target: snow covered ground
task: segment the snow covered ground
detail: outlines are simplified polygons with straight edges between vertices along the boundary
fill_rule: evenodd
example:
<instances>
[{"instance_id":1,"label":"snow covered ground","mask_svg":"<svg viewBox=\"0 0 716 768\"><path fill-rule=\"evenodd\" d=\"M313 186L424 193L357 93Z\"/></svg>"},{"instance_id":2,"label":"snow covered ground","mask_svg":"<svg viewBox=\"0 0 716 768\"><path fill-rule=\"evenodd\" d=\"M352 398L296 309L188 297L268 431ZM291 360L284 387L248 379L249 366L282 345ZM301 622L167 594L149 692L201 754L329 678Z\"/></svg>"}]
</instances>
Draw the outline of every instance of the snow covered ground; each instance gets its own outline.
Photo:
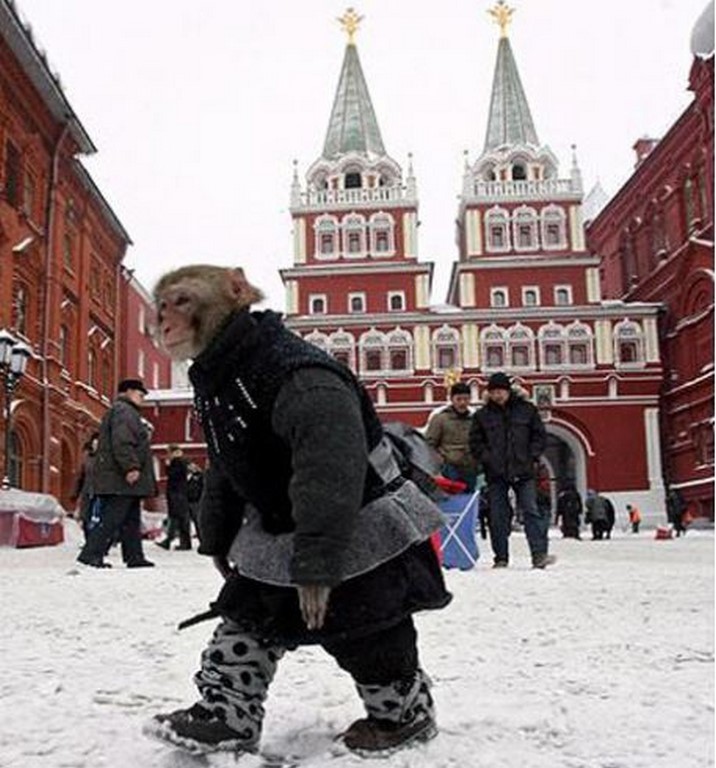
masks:
<instances>
[{"instance_id":1,"label":"snow covered ground","mask_svg":"<svg viewBox=\"0 0 716 768\"><path fill-rule=\"evenodd\" d=\"M367 768L700 768L713 765L714 709L714 533L694 530L681 540L655 541L651 530L634 535L618 532L614 540L599 542L552 539L559 564L546 572L530 570L523 536L513 536L513 565L507 570L490 570L487 550L474 571L445 573L455 601L447 610L418 617L423 664L433 678L441 732L434 741L383 760L365 760L335 748L332 738L362 713L350 681L320 649L302 649L284 658L270 695L264 737L266 752L298 754L304 767ZM143 738L140 725L151 714L193 702L191 675L213 624L209 622L178 632L176 622L204 609L220 584L209 562L192 552L165 552L147 542L147 553L158 564L155 569L126 570L113 552L114 570L71 572L79 538L73 522L67 522L69 542L59 547L30 550L0 549L0 660L0 767L9 768L189 768L195 765L257 767L261 760L250 755L237 762L222 755L202 762Z\"/></svg>"}]
</instances>

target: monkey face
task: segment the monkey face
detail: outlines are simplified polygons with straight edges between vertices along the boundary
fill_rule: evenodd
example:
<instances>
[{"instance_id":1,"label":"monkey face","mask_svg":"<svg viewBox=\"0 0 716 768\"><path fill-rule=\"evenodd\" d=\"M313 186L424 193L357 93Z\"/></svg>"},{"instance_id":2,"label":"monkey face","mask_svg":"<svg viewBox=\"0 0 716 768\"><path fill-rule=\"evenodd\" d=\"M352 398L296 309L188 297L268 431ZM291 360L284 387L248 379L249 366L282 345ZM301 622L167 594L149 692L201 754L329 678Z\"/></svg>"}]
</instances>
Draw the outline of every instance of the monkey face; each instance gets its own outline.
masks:
<instances>
[{"instance_id":1,"label":"monkey face","mask_svg":"<svg viewBox=\"0 0 716 768\"><path fill-rule=\"evenodd\" d=\"M200 350L197 343L199 308L196 294L190 290L189 286L178 285L168 289L157 298L157 318L161 343L173 360L183 360L190 359L196 356Z\"/></svg>"}]
</instances>

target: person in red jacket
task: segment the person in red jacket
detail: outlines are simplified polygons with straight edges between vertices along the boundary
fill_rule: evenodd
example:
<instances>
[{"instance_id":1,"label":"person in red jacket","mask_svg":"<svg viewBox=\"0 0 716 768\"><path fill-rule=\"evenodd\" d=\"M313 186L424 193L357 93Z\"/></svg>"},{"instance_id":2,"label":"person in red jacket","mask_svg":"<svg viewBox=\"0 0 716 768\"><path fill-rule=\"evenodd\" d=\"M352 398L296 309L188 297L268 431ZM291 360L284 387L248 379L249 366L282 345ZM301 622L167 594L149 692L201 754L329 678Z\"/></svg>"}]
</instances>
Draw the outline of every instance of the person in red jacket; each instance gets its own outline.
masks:
<instances>
[{"instance_id":1,"label":"person in red jacket","mask_svg":"<svg viewBox=\"0 0 716 768\"><path fill-rule=\"evenodd\" d=\"M632 532L636 534L639 532L639 529L642 518L640 511L636 505L627 504L626 508L629 515L629 520L632 527Z\"/></svg>"}]
</instances>

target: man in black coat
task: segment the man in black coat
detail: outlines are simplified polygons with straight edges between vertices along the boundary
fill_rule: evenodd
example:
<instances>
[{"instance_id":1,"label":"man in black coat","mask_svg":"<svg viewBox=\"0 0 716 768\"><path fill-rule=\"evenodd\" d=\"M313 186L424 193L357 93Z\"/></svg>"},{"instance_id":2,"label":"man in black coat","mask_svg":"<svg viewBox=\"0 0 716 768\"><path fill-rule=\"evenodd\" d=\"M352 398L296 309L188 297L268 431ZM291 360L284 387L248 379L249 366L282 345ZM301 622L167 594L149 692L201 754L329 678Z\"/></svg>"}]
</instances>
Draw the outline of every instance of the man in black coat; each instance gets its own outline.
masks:
<instances>
[{"instance_id":1,"label":"man in black coat","mask_svg":"<svg viewBox=\"0 0 716 768\"><path fill-rule=\"evenodd\" d=\"M150 446L150 434L139 412L147 391L140 379L125 379L118 385L118 396L101 421L97 450L93 465L93 493L99 500L99 522L89 532L86 542L77 559L81 563L98 568L111 567L103 559L115 539L119 537L124 561L129 568L153 566L144 556L141 537L141 499L155 495L156 486Z\"/></svg>"},{"instance_id":2,"label":"man in black coat","mask_svg":"<svg viewBox=\"0 0 716 768\"><path fill-rule=\"evenodd\" d=\"M509 561L510 507L508 493L513 489L518 507L523 515L525 532L531 553L533 568L544 568L555 561L554 556L548 554L548 538L549 518L538 509L535 475L538 461L546 446L546 432L538 411L523 395L513 390L510 379L506 374L500 372L492 375L488 383L486 404L474 414L470 435L470 447L474 457L483 467L488 485L490 516L490 534L494 557L494 567L506 567Z\"/></svg>"},{"instance_id":3,"label":"man in black coat","mask_svg":"<svg viewBox=\"0 0 716 768\"><path fill-rule=\"evenodd\" d=\"M188 465L179 446L173 444L168 447L169 459L167 466L166 493L168 525L165 540L156 543L163 548L169 550L173 540L178 534L179 542L178 550L191 550L191 533L190 510L188 488Z\"/></svg>"},{"instance_id":4,"label":"man in black coat","mask_svg":"<svg viewBox=\"0 0 716 768\"><path fill-rule=\"evenodd\" d=\"M211 555L226 580L212 611L222 617L194 678L201 698L190 708L155 716L145 727L146 734L197 752L223 751L250 752L258 748L269 686L282 655L302 644L319 644L352 676L368 716L353 723L341 736L350 749L367 753L389 751L436 734L431 685L419 662L413 612L444 607L450 600L429 536L443 524L438 508L410 481L402 477L369 396L347 368L285 328L276 313L241 310L232 313L207 346L196 357L189 372L210 455L199 516L200 554ZM170 327L159 297L160 327Z\"/></svg>"}]
</instances>

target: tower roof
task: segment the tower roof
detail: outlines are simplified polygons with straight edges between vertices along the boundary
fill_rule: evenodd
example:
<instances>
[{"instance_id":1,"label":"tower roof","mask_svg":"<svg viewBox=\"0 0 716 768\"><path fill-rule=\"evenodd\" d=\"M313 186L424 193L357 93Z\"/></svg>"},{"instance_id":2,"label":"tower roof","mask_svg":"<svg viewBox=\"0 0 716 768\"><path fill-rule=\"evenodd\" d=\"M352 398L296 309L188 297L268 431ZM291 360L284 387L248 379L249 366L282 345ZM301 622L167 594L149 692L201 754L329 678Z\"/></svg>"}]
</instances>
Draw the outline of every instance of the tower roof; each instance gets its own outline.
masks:
<instances>
[{"instance_id":1,"label":"tower roof","mask_svg":"<svg viewBox=\"0 0 716 768\"><path fill-rule=\"evenodd\" d=\"M528 144L538 147L539 143L527 100L522 86L517 67L506 32L506 23L497 19L503 33L499 41L492 91L489 116L484 151L487 152L503 145Z\"/></svg>"},{"instance_id":2,"label":"tower roof","mask_svg":"<svg viewBox=\"0 0 716 768\"><path fill-rule=\"evenodd\" d=\"M339 156L351 152L380 156L386 155L380 132L355 44L350 39L345 52L342 69L334 101L323 151L323 158L334 159Z\"/></svg>"}]
</instances>

